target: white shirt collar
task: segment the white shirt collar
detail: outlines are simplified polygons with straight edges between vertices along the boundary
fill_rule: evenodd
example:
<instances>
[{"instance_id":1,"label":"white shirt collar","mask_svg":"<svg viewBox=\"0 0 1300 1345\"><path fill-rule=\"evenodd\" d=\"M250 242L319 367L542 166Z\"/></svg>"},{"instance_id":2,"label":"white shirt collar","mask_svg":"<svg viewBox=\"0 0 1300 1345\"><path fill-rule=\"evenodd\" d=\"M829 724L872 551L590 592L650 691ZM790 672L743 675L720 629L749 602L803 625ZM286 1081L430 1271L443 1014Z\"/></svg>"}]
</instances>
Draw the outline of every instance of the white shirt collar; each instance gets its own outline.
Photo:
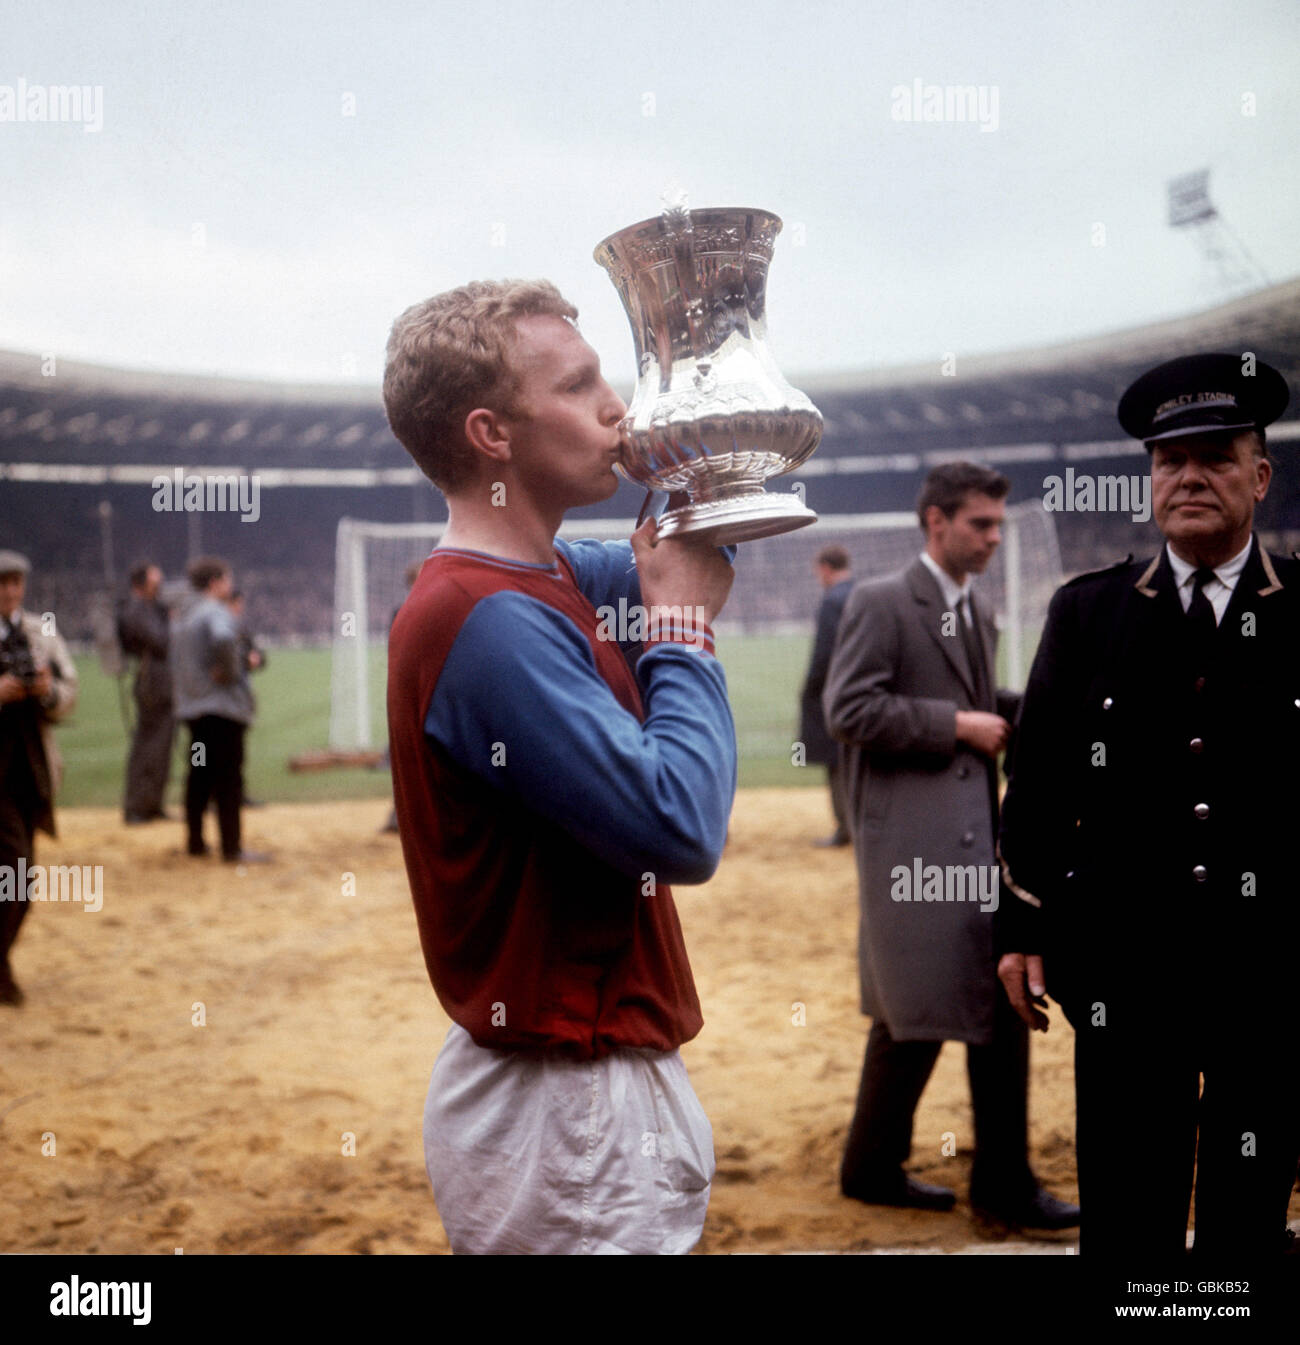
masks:
<instances>
[{"instance_id":1,"label":"white shirt collar","mask_svg":"<svg viewBox=\"0 0 1300 1345\"><path fill-rule=\"evenodd\" d=\"M946 571L931 557L927 551L922 551L920 559L938 582L945 605L952 610L957 610L961 599L969 596L972 576L968 575L963 585L958 585Z\"/></svg>"},{"instance_id":2,"label":"white shirt collar","mask_svg":"<svg viewBox=\"0 0 1300 1345\"><path fill-rule=\"evenodd\" d=\"M1243 549L1232 558L1214 568L1214 580L1207 581L1203 589L1215 612L1216 620L1221 621L1238 579L1247 562L1253 542L1253 535ZM1175 578L1179 599L1185 611L1189 608L1193 594L1195 567L1176 555L1166 542L1166 550Z\"/></svg>"}]
</instances>

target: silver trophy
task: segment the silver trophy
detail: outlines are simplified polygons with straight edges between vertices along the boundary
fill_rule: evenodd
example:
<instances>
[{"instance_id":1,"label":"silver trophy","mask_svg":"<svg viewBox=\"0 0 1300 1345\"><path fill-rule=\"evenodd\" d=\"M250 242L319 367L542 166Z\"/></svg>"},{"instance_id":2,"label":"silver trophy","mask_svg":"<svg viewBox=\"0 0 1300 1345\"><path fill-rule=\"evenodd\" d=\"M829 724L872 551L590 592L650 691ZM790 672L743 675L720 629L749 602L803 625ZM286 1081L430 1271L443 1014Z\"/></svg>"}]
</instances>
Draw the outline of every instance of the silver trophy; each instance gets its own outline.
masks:
<instances>
[{"instance_id":1,"label":"silver trophy","mask_svg":"<svg viewBox=\"0 0 1300 1345\"><path fill-rule=\"evenodd\" d=\"M627 478L658 491L687 494L688 502L665 513L659 520L659 536L699 534L720 545L780 534L815 522L817 517L794 492L768 494L763 483L800 466L814 451L822 433L822 417L808 397L787 383L775 365L766 342L765 291L768 268L782 220L766 211L727 207L690 210L676 207L611 235L598 245L593 255L615 284L631 324L638 364L637 385L628 413L621 423L621 466Z\"/></svg>"}]
</instances>

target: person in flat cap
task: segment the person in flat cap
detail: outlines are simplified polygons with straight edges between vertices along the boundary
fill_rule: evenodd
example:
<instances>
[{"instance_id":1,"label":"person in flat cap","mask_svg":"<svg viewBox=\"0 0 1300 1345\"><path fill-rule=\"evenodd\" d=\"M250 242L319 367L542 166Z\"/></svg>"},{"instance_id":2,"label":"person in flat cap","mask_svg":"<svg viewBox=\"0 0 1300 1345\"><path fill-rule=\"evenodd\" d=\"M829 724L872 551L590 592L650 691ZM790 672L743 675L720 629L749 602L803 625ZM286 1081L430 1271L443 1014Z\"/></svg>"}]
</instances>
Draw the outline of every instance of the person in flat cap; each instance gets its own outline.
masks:
<instances>
[{"instance_id":1,"label":"person in flat cap","mask_svg":"<svg viewBox=\"0 0 1300 1345\"><path fill-rule=\"evenodd\" d=\"M1149 451L1154 518L1165 540L1157 556L1079 577L1055 593L1026 691L1002 818L999 858L1016 897L998 912L999 974L1015 1009L1033 1026L1046 1031L1045 995L1057 1000L1074 1028L1082 1251L1151 1260L1184 1255L1195 1172L1195 1253L1198 1257L1265 1256L1288 1248L1287 1212L1300 1144L1296 1017L1287 997L1297 932L1294 795L1270 783L1300 757L1300 665L1293 655L1300 622L1300 562L1267 554L1254 534L1252 519L1274 476L1264 432L1288 405L1282 375L1249 355L1206 354L1172 360L1140 376L1119 401L1119 420Z\"/></svg>"},{"instance_id":2,"label":"person in flat cap","mask_svg":"<svg viewBox=\"0 0 1300 1345\"><path fill-rule=\"evenodd\" d=\"M29 905L17 882L34 860L34 835L38 829L55 836L53 801L60 781L61 763L50 726L70 713L77 699L77 673L72 659L49 614L39 615L22 610L29 565L27 558L12 550L0 550L0 1004L21 1005L24 997L12 974L9 955Z\"/></svg>"}]
</instances>

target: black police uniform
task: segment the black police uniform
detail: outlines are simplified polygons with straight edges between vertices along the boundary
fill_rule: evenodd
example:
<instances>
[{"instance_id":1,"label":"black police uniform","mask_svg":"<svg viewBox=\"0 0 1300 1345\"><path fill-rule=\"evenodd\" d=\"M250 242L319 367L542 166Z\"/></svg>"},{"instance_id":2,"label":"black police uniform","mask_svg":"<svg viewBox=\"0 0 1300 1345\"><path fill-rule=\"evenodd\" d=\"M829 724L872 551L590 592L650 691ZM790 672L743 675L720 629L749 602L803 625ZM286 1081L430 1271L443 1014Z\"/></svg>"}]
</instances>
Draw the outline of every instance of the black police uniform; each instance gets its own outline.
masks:
<instances>
[{"instance_id":1,"label":"black police uniform","mask_svg":"<svg viewBox=\"0 0 1300 1345\"><path fill-rule=\"evenodd\" d=\"M996 920L999 950L1043 954L1046 985L1075 1028L1082 1251L1170 1257L1182 1254L1196 1164L1196 1251L1222 1256L1265 1254L1284 1246L1287 1207L1300 1147L1299 1033L1290 1000L1300 907L1294 786L1282 786L1300 758L1300 562L1268 555L1254 538L1222 620L1205 632L1182 608L1167 553L1081 577L1056 592L1026 691L1002 817L1000 849L1005 875L1025 900L1004 902ZM1141 428L1171 437L1280 413L1274 384L1263 409L1238 387L1224 389L1225 366L1176 367L1145 384Z\"/></svg>"}]
</instances>

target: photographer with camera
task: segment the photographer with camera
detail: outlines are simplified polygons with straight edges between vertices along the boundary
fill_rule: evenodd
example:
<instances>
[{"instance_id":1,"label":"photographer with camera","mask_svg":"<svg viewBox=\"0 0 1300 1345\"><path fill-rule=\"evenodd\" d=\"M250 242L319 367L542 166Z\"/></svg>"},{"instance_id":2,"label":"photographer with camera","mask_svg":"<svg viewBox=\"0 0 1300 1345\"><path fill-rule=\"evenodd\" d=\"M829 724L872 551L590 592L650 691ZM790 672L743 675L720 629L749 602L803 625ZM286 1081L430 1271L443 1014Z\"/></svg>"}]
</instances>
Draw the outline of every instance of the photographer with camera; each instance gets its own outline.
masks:
<instances>
[{"instance_id":1,"label":"photographer with camera","mask_svg":"<svg viewBox=\"0 0 1300 1345\"><path fill-rule=\"evenodd\" d=\"M19 860L33 861L35 831L41 830L54 837L53 798L61 778L61 762L52 735L52 725L72 711L77 695L77 670L65 645L50 621L21 609L30 562L18 552L0 550L0 866L19 873ZM9 954L27 910L26 892L13 891L13 900L0 903L0 1003L20 1005L25 997L10 973Z\"/></svg>"}]
</instances>

